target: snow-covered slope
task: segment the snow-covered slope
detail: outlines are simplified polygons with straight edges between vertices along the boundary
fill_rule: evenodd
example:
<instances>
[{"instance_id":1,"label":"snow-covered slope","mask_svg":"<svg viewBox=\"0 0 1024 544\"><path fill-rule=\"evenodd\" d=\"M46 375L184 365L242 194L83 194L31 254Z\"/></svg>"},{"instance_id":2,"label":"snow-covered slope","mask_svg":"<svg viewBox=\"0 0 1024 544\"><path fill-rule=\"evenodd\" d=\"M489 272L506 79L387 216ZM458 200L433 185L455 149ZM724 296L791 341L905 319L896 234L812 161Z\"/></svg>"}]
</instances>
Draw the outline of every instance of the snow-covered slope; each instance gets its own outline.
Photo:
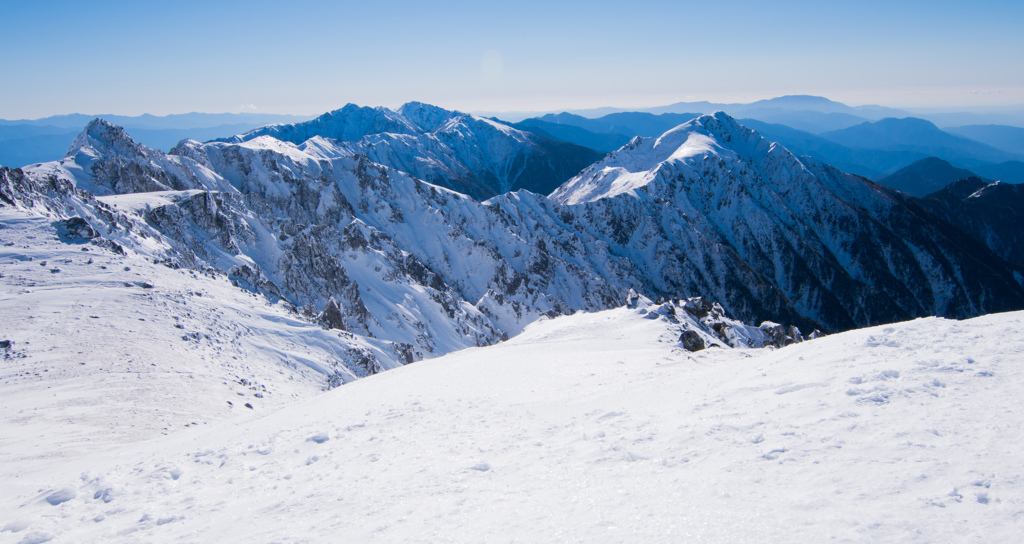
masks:
<instances>
[{"instance_id":1,"label":"snow-covered slope","mask_svg":"<svg viewBox=\"0 0 1024 544\"><path fill-rule=\"evenodd\" d=\"M0 516L2 542L165 541L271 542L348 541L710 542L819 541L1015 541L1024 495L1020 466L1022 370L1021 313L993 315L961 322L933 318L849 332L775 350L708 350L689 354L676 343L677 326L639 306L533 323L522 335L498 346L471 349L374 376L280 410L180 431L107 454L46 458L46 448L22 442L5 448L23 460L4 464ZM37 418L21 424L43 434L48 427Z\"/></svg>"},{"instance_id":2,"label":"snow-covered slope","mask_svg":"<svg viewBox=\"0 0 1024 544\"><path fill-rule=\"evenodd\" d=\"M247 300L252 309L235 311L221 326L232 328L242 312L251 330L253 319L264 327L280 322L282 329L278 334L287 337L298 334L290 328L323 330L297 315L295 305L280 296L266 296L245 281L258 280L258 270L246 255L225 251L237 238L206 239L204 259L182 247L183 241L209 236L195 224L178 225L179 240L165 235L145 219L146 215L166 213L166 209L189 209L204 201L209 207L196 217L230 227L234 218L219 212L214 202L224 194L199 190L137 193L99 197L77 189L68 181L53 177L37 180L16 170L0 169L0 210L4 218L0 232L4 239L5 269L3 279L9 283L3 294L25 308L23 284L55 283L52 296L62 301L66 289L91 291L92 284L142 288L151 297L160 290L150 290L156 283L148 277L168 277L176 286L213 281L222 295L213 298L207 310L219 313L218 304L240 304L229 300ZM313 370L316 388L337 384L409 362L414 356L409 345L336 330L329 334L336 339L318 355L305 354L304 339L294 356L269 355L270 359L294 367L297 361ZM39 268L35 263L58 261L92 266L90 251L100 251L116 259L101 266ZM207 331L198 327L177 335L193 334L198 342ZM209 264L242 263L225 271ZM255 238L273 236L236 227ZM270 310L257 310L277 302L272 313L256 319ZM211 314L204 321L207 325L218 320ZM336 291L339 297L345 294L344 289ZM104 303L114 308L117 302Z\"/></svg>"},{"instance_id":3,"label":"snow-covered slope","mask_svg":"<svg viewBox=\"0 0 1024 544\"><path fill-rule=\"evenodd\" d=\"M1019 272L955 228L925 210L911 199L807 158L800 159L722 113L689 121L657 138L639 138L590 167L553 193L552 199L571 208L602 203L610 211L601 237L618 237L627 253L642 245L728 248L758 277L775 288L799 314L835 330L923 315L962 317L1021 308L1024 298ZM739 296L714 294L733 309L743 306ZM694 265L684 262L676 277L693 276ZM684 252L689 258L708 250Z\"/></svg>"},{"instance_id":4,"label":"snow-covered slope","mask_svg":"<svg viewBox=\"0 0 1024 544\"><path fill-rule=\"evenodd\" d=\"M576 145L548 140L491 120L412 101L395 111L384 108L361 107L351 104L304 123L269 126L220 141L228 143L240 143L266 136L299 145L315 139L314 145L337 154L364 154L374 161L426 181L455 190L481 200L512 190L524 189L546 194L600 157L599 153Z\"/></svg>"},{"instance_id":5,"label":"snow-covered slope","mask_svg":"<svg viewBox=\"0 0 1024 544\"><path fill-rule=\"evenodd\" d=\"M4 207L0 209L0 311L3 317L0 382L4 431L0 443L0 464L7 470L20 470L31 464L57 462L92 452L104 452L181 428L249 415L309 397L331 386L402 364L390 343L323 328L278 305L233 286L224 275L214 270L176 269L155 263L148 255L111 241L123 237L123 231L101 239L83 220L61 220ZM382 368L366 367L368 353Z\"/></svg>"}]
</instances>

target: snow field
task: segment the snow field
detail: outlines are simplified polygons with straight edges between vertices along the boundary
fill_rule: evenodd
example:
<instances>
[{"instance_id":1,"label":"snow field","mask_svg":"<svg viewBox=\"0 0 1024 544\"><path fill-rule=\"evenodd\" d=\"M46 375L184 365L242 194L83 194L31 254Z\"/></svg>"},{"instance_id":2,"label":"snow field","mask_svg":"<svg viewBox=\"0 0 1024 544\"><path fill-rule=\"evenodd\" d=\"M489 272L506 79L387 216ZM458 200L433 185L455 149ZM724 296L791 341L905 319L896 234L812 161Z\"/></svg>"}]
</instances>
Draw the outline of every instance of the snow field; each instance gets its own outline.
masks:
<instances>
[{"instance_id":1,"label":"snow field","mask_svg":"<svg viewBox=\"0 0 1024 544\"><path fill-rule=\"evenodd\" d=\"M516 338L495 346L465 350L376 375L286 407L123 446L116 455L81 456L20 477L4 474L2 485L25 478L32 482L3 500L0 542L51 537L51 541L396 542L478 541L527 542L999 541L1014 541L1024 500L1019 449L1022 375L1019 366L1024 344L1018 334L1024 313L993 315L961 322L933 318L839 334L774 351L710 349L692 355L680 350L671 325L622 308L534 323Z\"/></svg>"},{"instance_id":2,"label":"snow field","mask_svg":"<svg viewBox=\"0 0 1024 544\"><path fill-rule=\"evenodd\" d=\"M0 351L0 407L4 431L0 436L0 473L5 477L48 470L54 464L97 452L110 452L129 443L226 418L251 417L255 411L278 407L320 392L346 346L335 331L326 331L229 284L225 278L187 270L171 270L130 252L127 256L87 243L59 242L48 220L7 210L0 210L0 311L3 323L0 340L9 340L12 347ZM5 489L13 492L19 484L11 482Z\"/></svg>"}]
</instances>

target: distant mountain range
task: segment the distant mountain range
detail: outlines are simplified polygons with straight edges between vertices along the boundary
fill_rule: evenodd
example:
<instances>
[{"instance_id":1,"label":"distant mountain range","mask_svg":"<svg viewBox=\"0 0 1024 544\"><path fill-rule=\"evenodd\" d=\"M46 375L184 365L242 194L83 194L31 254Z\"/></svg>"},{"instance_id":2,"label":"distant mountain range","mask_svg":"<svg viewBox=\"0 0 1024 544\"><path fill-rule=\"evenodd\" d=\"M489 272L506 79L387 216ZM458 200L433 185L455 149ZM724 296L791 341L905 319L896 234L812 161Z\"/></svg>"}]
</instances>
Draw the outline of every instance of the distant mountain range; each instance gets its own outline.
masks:
<instances>
[{"instance_id":1,"label":"distant mountain range","mask_svg":"<svg viewBox=\"0 0 1024 544\"><path fill-rule=\"evenodd\" d=\"M478 171L487 179L472 179L468 172L451 170L456 163L464 164L473 157L446 158L445 143L426 134L456 134L438 125L419 130L398 117L371 119L360 129L347 121L343 123L352 134L333 133L324 123L338 122L324 117L306 122L306 118L257 114L189 114L160 117L146 115L135 117L103 116L107 121L121 125L135 140L153 148L168 151L184 138L202 141L237 139L235 135L270 135L299 144L312 134L348 142L386 164L402 160L400 156L427 155L433 159L409 166L422 179L463 179L459 189L478 198L496 194L512 186L546 193L603 153L614 151L636 136L655 136L701 115L722 110L797 154L810 156L846 171L880 181L919 160L933 156L988 179L1024 184L1024 128L1006 125L967 125L943 129L927 119L914 118L912 112L877 106L853 107L818 96L794 95L742 104L682 102L643 111L625 112L608 109L548 114L505 124L530 136L533 148L544 152L521 157L524 162L503 173L508 164ZM93 117L75 114L28 121L0 121L0 165L17 166L61 158L77 133ZM1012 111L1000 118L1006 123L1016 122ZM544 159L556 155L576 158L568 161ZM996 113L983 113L972 119L992 118ZM359 145L358 140L371 135L378 135ZM524 181L509 184L511 177ZM282 127L260 128L272 123ZM380 153L394 154L387 160ZM942 113L947 120L955 114ZM393 140L382 146L381 139Z\"/></svg>"},{"instance_id":2,"label":"distant mountain range","mask_svg":"<svg viewBox=\"0 0 1024 544\"><path fill-rule=\"evenodd\" d=\"M1024 183L1024 155L1015 152L1024 129L1005 126L965 127L965 132L981 135L987 142L977 141L966 136L942 130L929 121L909 117L865 121L837 130L832 130L816 134L787 125L755 119L740 119L744 125L759 131L762 135L785 146L798 155L810 156L846 171L880 181L898 170L924 158L936 157L989 178L1014 183ZM574 143L604 152L612 151L635 136L655 136L685 121L697 117L698 113L669 113L625 112L590 118L568 113L550 114L509 124L520 129L533 131L546 137ZM844 112L820 112L821 116L850 115ZM768 108L762 107L744 109L766 114ZM788 115L776 110L776 118ZM824 105L838 104L825 100ZM877 114L884 110L870 109Z\"/></svg>"},{"instance_id":3,"label":"distant mountain range","mask_svg":"<svg viewBox=\"0 0 1024 544\"><path fill-rule=\"evenodd\" d=\"M657 114L694 112L708 114L721 110L737 118L754 118L766 122L783 124L814 133L845 128L867 121L875 121L892 117L898 118L915 117L931 121L941 127L954 127L968 125L1007 125L1024 128L1024 106L1000 108L990 108L979 111L964 112L920 109L901 109L872 105L852 107L823 97L808 95L788 95L749 103L680 102L664 106L645 108L619 108L607 107L565 111L585 118L596 118L615 113L638 112ZM555 112L475 112L481 115L497 117L511 121L519 121Z\"/></svg>"},{"instance_id":4,"label":"distant mountain range","mask_svg":"<svg viewBox=\"0 0 1024 544\"><path fill-rule=\"evenodd\" d=\"M56 160L65 154L74 139L91 120L100 118L123 127L137 141L153 148L167 151L183 139L189 138L204 141L236 134L269 124L298 122L310 118L305 116L247 113L227 114L190 113L164 116L142 115L133 117L103 114L99 115L69 114L33 120L0 120L0 165L19 166Z\"/></svg>"},{"instance_id":5,"label":"distant mountain range","mask_svg":"<svg viewBox=\"0 0 1024 544\"><path fill-rule=\"evenodd\" d=\"M974 173L968 170L955 167L946 161L935 157L927 157L911 164L888 176L881 178L878 182L912 196L924 197L936 192L959 180L967 178L977 178L984 183L991 183L991 180L982 180Z\"/></svg>"},{"instance_id":6,"label":"distant mountain range","mask_svg":"<svg viewBox=\"0 0 1024 544\"><path fill-rule=\"evenodd\" d=\"M636 137L545 194L530 189L523 173L568 171L580 158L547 140L491 120L412 102L395 111L351 105L311 121L260 129L219 142L184 141L166 154L134 142L124 130L98 119L88 124L62 161L3 172L3 201L20 208L36 208L84 232L100 233L119 247L173 267L218 271L236 284L380 347L375 355L356 350L343 359L354 373L506 339L539 317L614 307L633 289L656 299L702 294L745 321L769 321L833 331L927 315L959 317L1024 307L1020 271L990 246L924 208L917 199L841 171L813 158L798 157L723 113L696 118L654 137ZM468 187L481 192L474 199L462 192Z\"/></svg>"},{"instance_id":7,"label":"distant mountain range","mask_svg":"<svg viewBox=\"0 0 1024 544\"><path fill-rule=\"evenodd\" d=\"M32 120L0 120L0 126L22 125L78 129L79 133L85 125L97 117L124 128L138 128L156 130L207 128L235 125L250 125L261 126L270 124L299 122L310 119L311 116L253 113L192 113L157 116L146 114L138 116L125 116L109 114L77 114L60 115Z\"/></svg>"},{"instance_id":8,"label":"distant mountain range","mask_svg":"<svg viewBox=\"0 0 1024 544\"><path fill-rule=\"evenodd\" d=\"M968 125L964 126L946 128L946 132L966 137L1004 151L1024 156L1024 128L1012 126L998 125Z\"/></svg>"},{"instance_id":9,"label":"distant mountain range","mask_svg":"<svg viewBox=\"0 0 1024 544\"><path fill-rule=\"evenodd\" d=\"M876 120L888 117L903 117L913 115L907 111L879 106L867 106L853 107L821 97L806 95L789 95L748 103L680 102L660 107L627 109L609 107L566 111L568 113L588 118L596 118L618 113L640 112L658 115L668 113L676 114L694 112L702 114L724 111L734 117L763 118L767 121L797 125L806 130L832 130L849 126L870 120ZM481 113L519 122L530 117L541 117L545 113L519 114L512 112Z\"/></svg>"}]
</instances>

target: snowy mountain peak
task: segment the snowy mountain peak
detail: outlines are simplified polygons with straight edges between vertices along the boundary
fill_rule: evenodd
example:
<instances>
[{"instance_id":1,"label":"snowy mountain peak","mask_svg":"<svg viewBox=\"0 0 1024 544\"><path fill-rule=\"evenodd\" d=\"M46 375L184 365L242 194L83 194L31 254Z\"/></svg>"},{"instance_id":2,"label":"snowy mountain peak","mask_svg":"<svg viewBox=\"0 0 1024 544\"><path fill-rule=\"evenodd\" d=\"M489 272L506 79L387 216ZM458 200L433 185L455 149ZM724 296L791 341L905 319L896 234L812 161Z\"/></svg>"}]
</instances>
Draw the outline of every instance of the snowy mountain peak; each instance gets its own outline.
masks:
<instances>
[{"instance_id":1,"label":"snowy mountain peak","mask_svg":"<svg viewBox=\"0 0 1024 544\"><path fill-rule=\"evenodd\" d=\"M348 104L342 108L328 112L312 120L295 124L275 125L259 128L231 138L217 140L232 143L240 143L264 136L271 136L280 140L296 144L300 144L316 135L346 142L355 142L368 135L381 133L414 134L421 132L418 128L399 114L383 107L363 107L353 104Z\"/></svg>"},{"instance_id":2,"label":"snowy mountain peak","mask_svg":"<svg viewBox=\"0 0 1024 544\"><path fill-rule=\"evenodd\" d=\"M723 111L717 111L712 114L703 116L698 118L704 126L708 127L709 130L714 130L723 132L727 131L731 132L750 131L737 122L734 118Z\"/></svg>"},{"instance_id":3,"label":"snowy mountain peak","mask_svg":"<svg viewBox=\"0 0 1024 544\"><path fill-rule=\"evenodd\" d=\"M698 179L705 168L702 164L710 158L759 171L766 163L782 161L789 170L802 170L802 166L796 158L782 147L773 144L756 132L743 126L726 113L720 111L710 115L704 115L669 130L657 138L633 138L629 143L583 171L554 192L551 197L562 204L575 204L592 201L625 193L632 193L655 179L657 171L665 165L670 165L674 171L687 170Z\"/></svg>"},{"instance_id":4,"label":"snowy mountain peak","mask_svg":"<svg viewBox=\"0 0 1024 544\"><path fill-rule=\"evenodd\" d=\"M351 104L307 122L288 125L269 126L216 142L238 144L268 136L313 151L321 158L364 155L374 162L406 173L422 180L483 200L508 191L522 188L546 194L601 156L597 152L580 146L547 140L491 120L418 102L409 102L396 111L381 107L362 107Z\"/></svg>"},{"instance_id":5,"label":"snowy mountain peak","mask_svg":"<svg viewBox=\"0 0 1024 544\"><path fill-rule=\"evenodd\" d=\"M166 154L135 142L121 127L98 118L88 124L75 139L63 160L26 167L24 171L34 178L54 177L97 196L170 190L179 191L197 189L225 190L231 187L211 170L205 156L197 150L202 144L189 140L182 140L175 148L178 154Z\"/></svg>"},{"instance_id":6,"label":"snowy mountain peak","mask_svg":"<svg viewBox=\"0 0 1024 544\"><path fill-rule=\"evenodd\" d=\"M141 157L146 155L146 148L132 140L122 127L110 123L100 118L96 118L90 122L74 140L66 153L66 157L74 156L86 148L92 148L94 154L111 154L129 157Z\"/></svg>"},{"instance_id":7,"label":"snowy mountain peak","mask_svg":"<svg viewBox=\"0 0 1024 544\"><path fill-rule=\"evenodd\" d=\"M635 190L646 185L653 180L655 171L666 162L692 162L702 157L728 155L730 151L721 144L719 140L731 140L731 134L738 132L739 127L731 117L719 112L722 117L706 115L678 126L657 138L647 138L635 137L627 144L586 169L552 193L551 198L563 204L576 204L593 201L626 193L635 194Z\"/></svg>"},{"instance_id":8,"label":"snowy mountain peak","mask_svg":"<svg viewBox=\"0 0 1024 544\"><path fill-rule=\"evenodd\" d=\"M461 112L448 110L432 105L419 102L409 102L400 107L397 113L424 132L433 132L439 128L454 117L462 115Z\"/></svg>"}]
</instances>

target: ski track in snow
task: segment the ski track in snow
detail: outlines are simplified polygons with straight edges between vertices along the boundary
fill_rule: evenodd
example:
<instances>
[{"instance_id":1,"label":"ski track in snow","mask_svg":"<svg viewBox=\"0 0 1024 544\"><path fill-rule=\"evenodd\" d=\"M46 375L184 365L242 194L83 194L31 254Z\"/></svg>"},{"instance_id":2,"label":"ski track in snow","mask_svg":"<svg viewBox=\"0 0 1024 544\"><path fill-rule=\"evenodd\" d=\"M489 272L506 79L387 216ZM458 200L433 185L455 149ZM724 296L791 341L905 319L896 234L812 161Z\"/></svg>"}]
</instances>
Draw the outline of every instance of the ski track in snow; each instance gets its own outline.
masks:
<instances>
[{"instance_id":1,"label":"ski track in snow","mask_svg":"<svg viewBox=\"0 0 1024 544\"><path fill-rule=\"evenodd\" d=\"M625 308L540 321L504 344L461 351L372 376L322 394L297 363L281 366L288 348L299 352L302 337L328 334L215 279L114 255L99 248L60 243L40 218L32 239L0 246L4 336L16 341L1 363L0 542L426 542L449 541L547 542L1016 541L1024 497L1019 454L1024 313L992 315L961 322L931 318L844 333L778 349L710 349L693 354L681 350L670 324ZM233 378L243 371L271 392L262 398Z\"/></svg>"}]
</instances>

